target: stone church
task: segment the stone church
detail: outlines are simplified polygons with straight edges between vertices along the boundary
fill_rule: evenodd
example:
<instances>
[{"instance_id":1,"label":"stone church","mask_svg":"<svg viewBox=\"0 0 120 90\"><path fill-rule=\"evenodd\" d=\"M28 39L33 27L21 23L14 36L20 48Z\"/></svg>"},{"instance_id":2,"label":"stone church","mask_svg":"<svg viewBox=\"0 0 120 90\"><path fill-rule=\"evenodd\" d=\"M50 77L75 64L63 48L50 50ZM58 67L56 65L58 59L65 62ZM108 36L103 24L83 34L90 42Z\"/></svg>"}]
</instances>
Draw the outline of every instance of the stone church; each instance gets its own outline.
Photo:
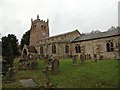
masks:
<instances>
[{"instance_id":1,"label":"stone church","mask_svg":"<svg viewBox=\"0 0 120 90\"><path fill-rule=\"evenodd\" d=\"M83 34L76 30L58 35L54 36L49 36L49 20L46 21L40 20L38 15L37 14L37 19L33 21L33 19L31 19L30 37L30 45L28 46L25 45L22 51L22 53L21 57L25 59L32 58L48 58L55 57L62 58L71 57L76 55L79 59L81 55L84 55L86 60L97 58L98 59L120 59L120 27L112 28L104 32L97 31L89 33L90 34Z\"/></svg>"}]
</instances>

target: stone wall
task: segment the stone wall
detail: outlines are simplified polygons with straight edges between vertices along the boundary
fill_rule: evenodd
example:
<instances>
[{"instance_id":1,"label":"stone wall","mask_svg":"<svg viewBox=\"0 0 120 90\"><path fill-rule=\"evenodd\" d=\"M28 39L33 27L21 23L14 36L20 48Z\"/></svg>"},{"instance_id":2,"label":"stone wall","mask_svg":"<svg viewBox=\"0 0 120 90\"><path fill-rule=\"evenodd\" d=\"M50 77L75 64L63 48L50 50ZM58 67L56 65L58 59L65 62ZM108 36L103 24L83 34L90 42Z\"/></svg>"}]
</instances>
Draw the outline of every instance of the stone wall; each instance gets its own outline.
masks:
<instances>
[{"instance_id":1,"label":"stone wall","mask_svg":"<svg viewBox=\"0 0 120 90\"><path fill-rule=\"evenodd\" d=\"M115 37L111 37L107 38L108 37L104 38L98 39L86 41L73 43L71 44L71 48L73 52L72 51L72 55L78 55L79 58L81 54L82 53L76 53L75 51L75 47L77 44L81 46L81 47L84 46L85 47L85 51L86 59L88 59L86 58L90 56L92 60L94 58L94 54L96 54L98 59L102 58L100 59L104 58L102 59L112 59L116 58L116 48L118 41L118 39L120 36L113 36ZM107 53L106 45L107 41L113 41L114 51L108 52Z\"/></svg>"},{"instance_id":2,"label":"stone wall","mask_svg":"<svg viewBox=\"0 0 120 90\"><path fill-rule=\"evenodd\" d=\"M35 19L37 20L31 21L31 27L30 31L31 29L30 36L30 46L35 46L36 42L44 38L49 37L49 26L48 23L49 23L48 19L46 23L45 21L38 19L40 18Z\"/></svg>"},{"instance_id":3,"label":"stone wall","mask_svg":"<svg viewBox=\"0 0 120 90\"><path fill-rule=\"evenodd\" d=\"M49 55L48 56L50 57L54 55L55 56L62 57L66 57L70 55L70 44L71 40L72 40L77 37L81 35L80 34L76 29L75 31L63 34L51 37L47 38L45 38L39 41L39 43L36 43L36 48L39 56L40 54L41 56L40 52L40 48L42 45L43 49L43 56ZM52 47L53 43L56 47L56 53L52 53ZM65 47L66 43L69 47L69 53L66 53L65 51Z\"/></svg>"}]
</instances>

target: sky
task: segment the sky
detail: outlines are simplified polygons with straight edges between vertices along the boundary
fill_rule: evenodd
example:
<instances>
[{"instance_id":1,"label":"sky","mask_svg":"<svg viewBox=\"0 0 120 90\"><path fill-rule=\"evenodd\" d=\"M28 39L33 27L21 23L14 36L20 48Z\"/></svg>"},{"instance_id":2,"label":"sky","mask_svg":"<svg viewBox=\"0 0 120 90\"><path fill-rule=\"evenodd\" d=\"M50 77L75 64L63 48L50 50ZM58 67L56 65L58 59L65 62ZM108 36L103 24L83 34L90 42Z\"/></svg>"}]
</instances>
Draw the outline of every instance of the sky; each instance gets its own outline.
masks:
<instances>
[{"instance_id":1,"label":"sky","mask_svg":"<svg viewBox=\"0 0 120 90\"><path fill-rule=\"evenodd\" d=\"M80 33L86 33L90 32L94 30L98 30L103 31L107 30L112 26L118 26L118 1L120 0L0 0L0 30L1 36L5 36L9 34L15 34L19 40L21 39L23 34L30 29L31 25L31 19L32 17L34 21L37 17L37 14L39 14L39 18L46 21L49 19L49 24L50 36L52 36L68 32L78 29Z\"/></svg>"}]
</instances>

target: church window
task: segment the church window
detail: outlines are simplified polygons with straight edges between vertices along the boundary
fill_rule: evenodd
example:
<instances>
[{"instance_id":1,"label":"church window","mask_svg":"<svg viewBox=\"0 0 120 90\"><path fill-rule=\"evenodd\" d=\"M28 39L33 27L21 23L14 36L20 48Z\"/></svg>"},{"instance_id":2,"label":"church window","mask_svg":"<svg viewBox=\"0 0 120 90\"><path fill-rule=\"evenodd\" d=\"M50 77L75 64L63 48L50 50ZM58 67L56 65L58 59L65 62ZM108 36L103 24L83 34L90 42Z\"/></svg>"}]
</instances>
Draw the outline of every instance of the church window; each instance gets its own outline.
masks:
<instances>
[{"instance_id":1,"label":"church window","mask_svg":"<svg viewBox=\"0 0 120 90\"><path fill-rule=\"evenodd\" d=\"M80 45L77 44L75 47L76 53L81 53L81 49Z\"/></svg>"},{"instance_id":2,"label":"church window","mask_svg":"<svg viewBox=\"0 0 120 90\"><path fill-rule=\"evenodd\" d=\"M68 53L69 53L69 46L67 44L65 47L65 52Z\"/></svg>"},{"instance_id":3,"label":"church window","mask_svg":"<svg viewBox=\"0 0 120 90\"><path fill-rule=\"evenodd\" d=\"M40 54L43 54L43 46L40 46Z\"/></svg>"},{"instance_id":4,"label":"church window","mask_svg":"<svg viewBox=\"0 0 120 90\"><path fill-rule=\"evenodd\" d=\"M41 25L41 29L43 29L43 25Z\"/></svg>"},{"instance_id":5,"label":"church window","mask_svg":"<svg viewBox=\"0 0 120 90\"><path fill-rule=\"evenodd\" d=\"M56 53L56 45L54 43L52 46L52 53Z\"/></svg>"},{"instance_id":6,"label":"church window","mask_svg":"<svg viewBox=\"0 0 120 90\"><path fill-rule=\"evenodd\" d=\"M112 41L108 41L110 42L107 42L106 46L107 52L115 51L114 50L114 46Z\"/></svg>"},{"instance_id":7,"label":"church window","mask_svg":"<svg viewBox=\"0 0 120 90\"><path fill-rule=\"evenodd\" d=\"M46 26L44 26L44 31L46 28Z\"/></svg>"}]
</instances>

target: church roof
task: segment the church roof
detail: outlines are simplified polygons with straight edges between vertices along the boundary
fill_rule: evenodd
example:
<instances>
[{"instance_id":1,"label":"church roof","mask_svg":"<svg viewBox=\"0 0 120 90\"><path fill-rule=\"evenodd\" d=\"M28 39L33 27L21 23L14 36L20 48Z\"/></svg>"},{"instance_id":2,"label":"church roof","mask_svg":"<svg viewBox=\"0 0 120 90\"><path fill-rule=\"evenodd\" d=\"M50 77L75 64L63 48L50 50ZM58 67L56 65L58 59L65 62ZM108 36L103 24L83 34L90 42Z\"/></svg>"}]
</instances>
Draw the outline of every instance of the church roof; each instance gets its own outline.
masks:
<instances>
[{"instance_id":1,"label":"church roof","mask_svg":"<svg viewBox=\"0 0 120 90\"><path fill-rule=\"evenodd\" d=\"M49 37L49 38L53 38L57 37L64 36L68 34L75 33L76 32L80 34L80 33L76 28L76 30L69 32L57 35Z\"/></svg>"},{"instance_id":2,"label":"church roof","mask_svg":"<svg viewBox=\"0 0 120 90\"><path fill-rule=\"evenodd\" d=\"M44 38L36 42L37 43L39 43L39 41L43 42L41 41L46 42L46 40L50 40L50 42L47 42L48 44L53 43L63 43L68 42L68 43L74 40L76 37L81 35L79 31L76 29L76 30L69 32L57 35L49 37ZM69 38L65 36L69 36L74 34L75 33L79 34L77 36L69 37ZM56 38L57 40L55 40ZM59 38L60 39L58 39L58 38ZM46 44L46 43L45 42L45 44Z\"/></svg>"},{"instance_id":3,"label":"church roof","mask_svg":"<svg viewBox=\"0 0 120 90\"><path fill-rule=\"evenodd\" d=\"M120 35L120 28L117 28L117 29L103 32L93 33L95 34L91 33L87 34L79 36L80 37L75 38L72 42L78 42L91 40L103 38L115 36Z\"/></svg>"},{"instance_id":4,"label":"church roof","mask_svg":"<svg viewBox=\"0 0 120 90\"><path fill-rule=\"evenodd\" d=\"M27 46L28 52L37 53L37 51L34 46Z\"/></svg>"},{"instance_id":5,"label":"church roof","mask_svg":"<svg viewBox=\"0 0 120 90\"><path fill-rule=\"evenodd\" d=\"M47 39L55 38L63 36L73 33L75 33L76 32L80 34L80 33L76 28L76 30L69 32L57 35L45 38L42 38L44 39L42 40Z\"/></svg>"}]
</instances>

